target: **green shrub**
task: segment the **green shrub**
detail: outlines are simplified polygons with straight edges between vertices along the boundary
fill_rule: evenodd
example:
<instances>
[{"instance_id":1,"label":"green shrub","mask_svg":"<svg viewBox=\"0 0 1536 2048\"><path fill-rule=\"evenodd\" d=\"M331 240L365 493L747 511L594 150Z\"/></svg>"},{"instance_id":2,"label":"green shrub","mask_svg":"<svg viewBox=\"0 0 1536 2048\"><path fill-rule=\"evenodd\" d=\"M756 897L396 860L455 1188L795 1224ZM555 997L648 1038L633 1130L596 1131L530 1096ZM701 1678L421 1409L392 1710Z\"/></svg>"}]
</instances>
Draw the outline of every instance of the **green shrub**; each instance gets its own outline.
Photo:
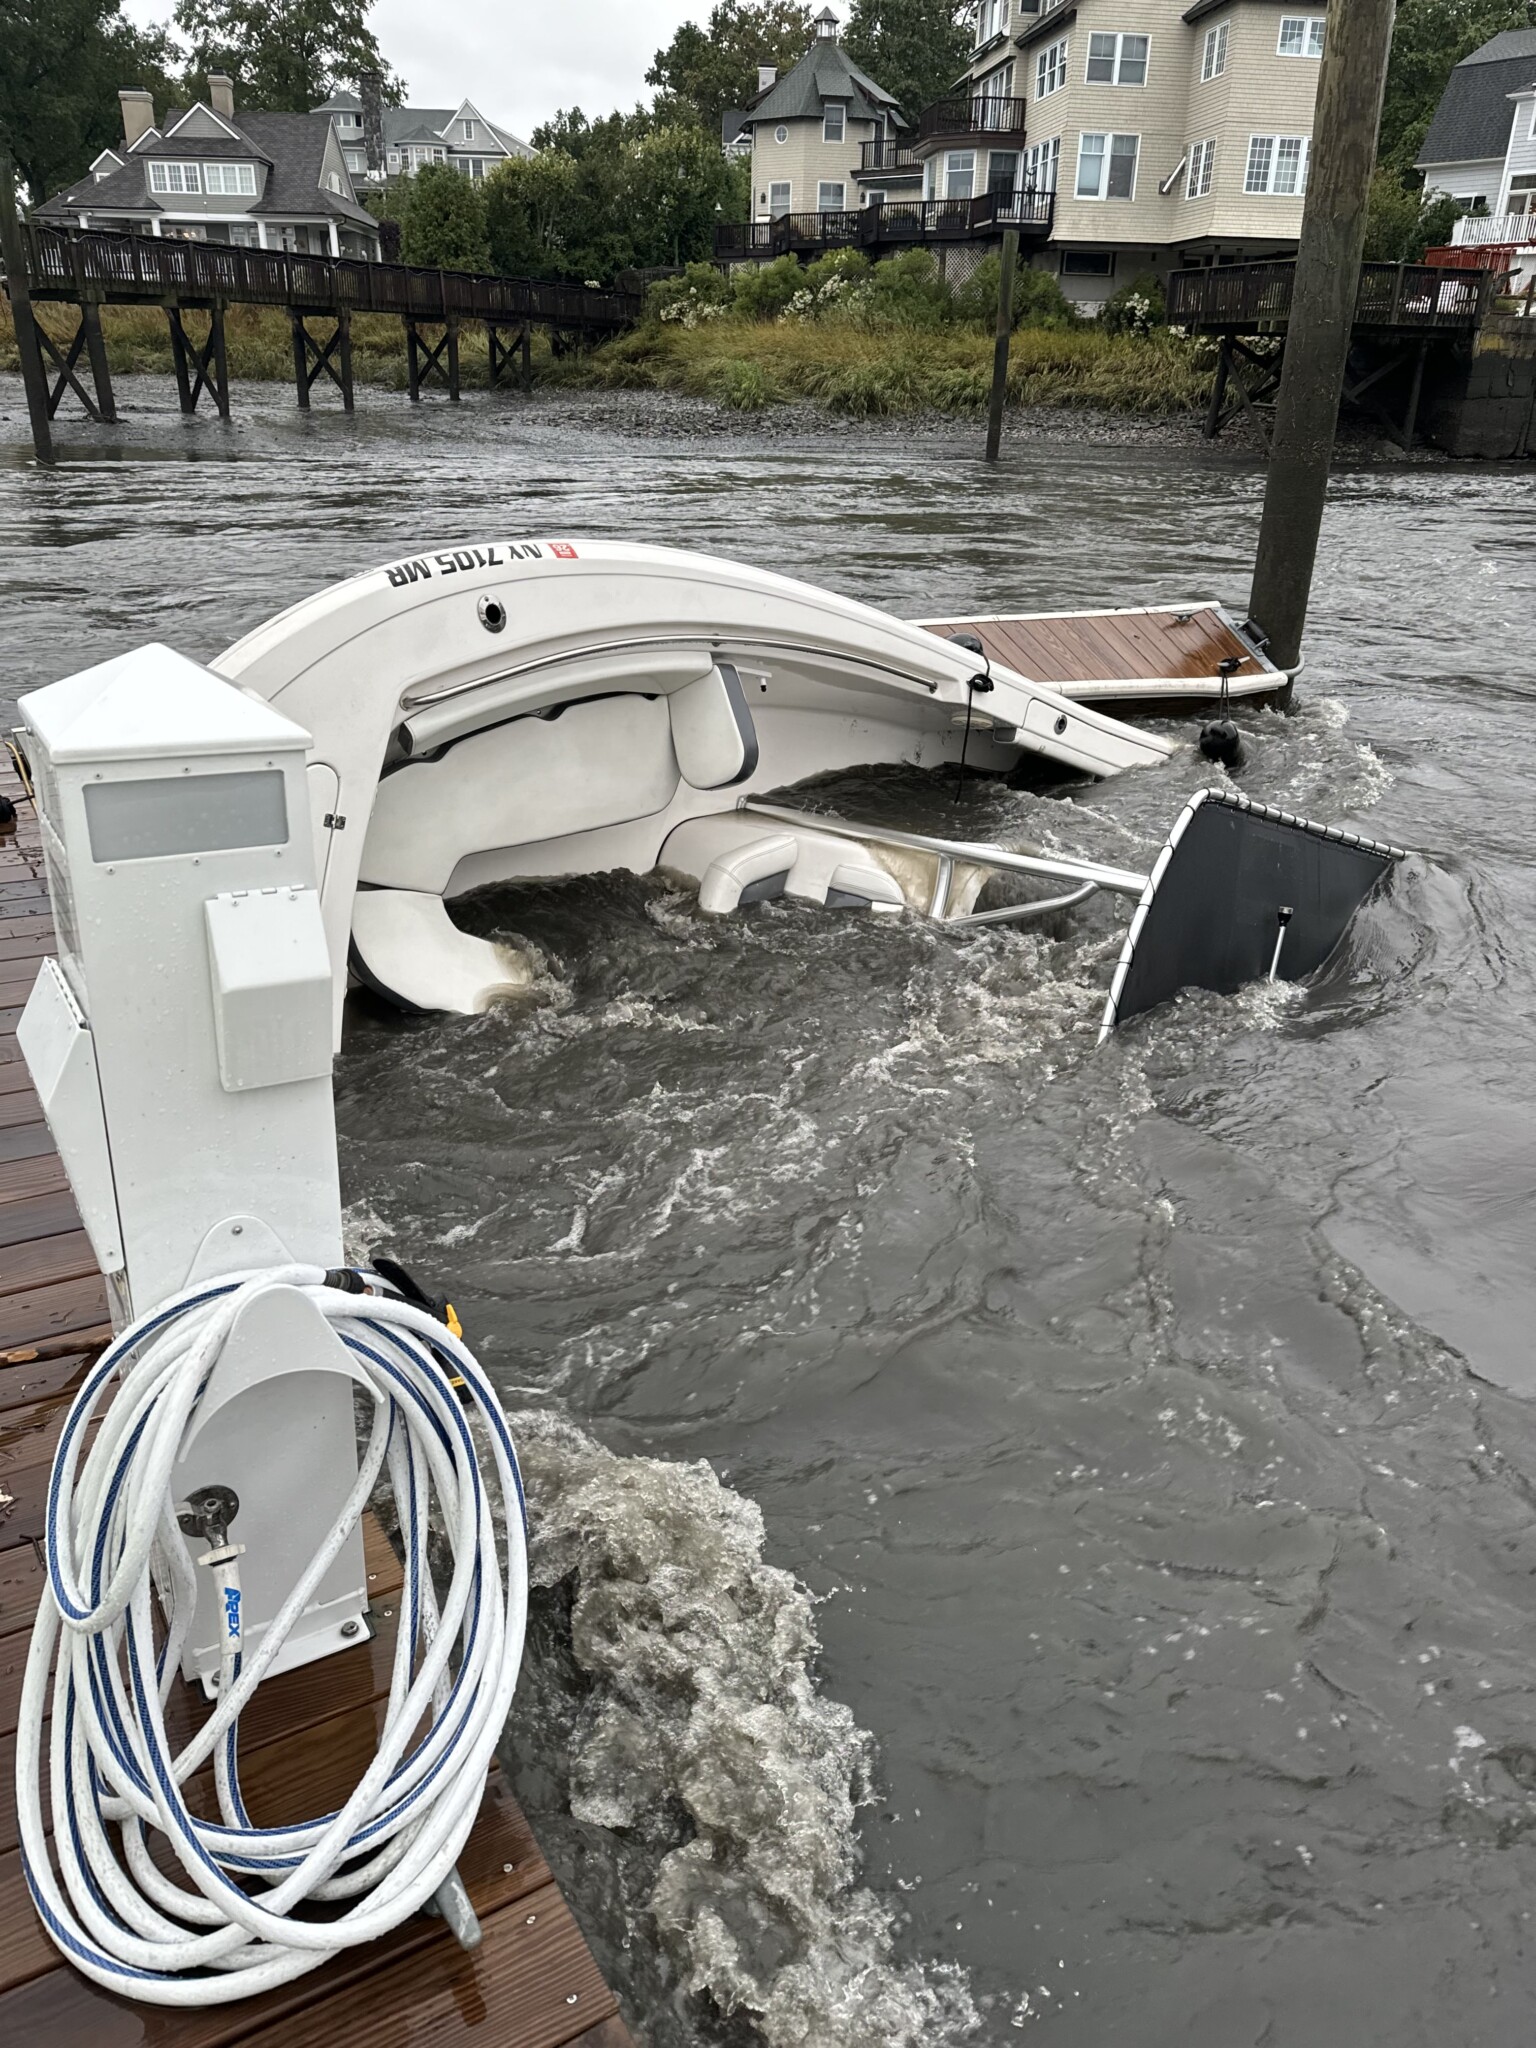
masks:
<instances>
[{"instance_id":1,"label":"green shrub","mask_svg":"<svg viewBox=\"0 0 1536 2048\"><path fill-rule=\"evenodd\" d=\"M1079 317L1065 296L1056 277L1047 271L1021 265L1016 271L1013 295L1013 325L1063 330L1079 325ZM967 281L955 289L953 297L954 318L983 324L990 332L995 326L1001 267L1000 256L984 257Z\"/></svg>"},{"instance_id":2,"label":"green shrub","mask_svg":"<svg viewBox=\"0 0 1536 2048\"><path fill-rule=\"evenodd\" d=\"M722 317L733 305L734 297L731 281L710 263L689 264L681 275L659 280L646 292L645 311L648 320L694 327L702 320Z\"/></svg>"},{"instance_id":3,"label":"green shrub","mask_svg":"<svg viewBox=\"0 0 1536 2048\"><path fill-rule=\"evenodd\" d=\"M745 317L766 320L776 318L803 287L804 277L800 264L793 256L786 255L758 268L739 272L734 279L733 297L736 311Z\"/></svg>"},{"instance_id":4,"label":"green shrub","mask_svg":"<svg viewBox=\"0 0 1536 2048\"><path fill-rule=\"evenodd\" d=\"M1145 335L1166 324L1166 301L1163 286L1154 274L1144 273L1112 294L1105 302L1098 317L1100 330L1112 335Z\"/></svg>"},{"instance_id":5,"label":"green shrub","mask_svg":"<svg viewBox=\"0 0 1536 2048\"><path fill-rule=\"evenodd\" d=\"M935 327L950 319L953 299L932 255L924 250L909 250L875 264L870 274L869 310L873 324Z\"/></svg>"}]
</instances>

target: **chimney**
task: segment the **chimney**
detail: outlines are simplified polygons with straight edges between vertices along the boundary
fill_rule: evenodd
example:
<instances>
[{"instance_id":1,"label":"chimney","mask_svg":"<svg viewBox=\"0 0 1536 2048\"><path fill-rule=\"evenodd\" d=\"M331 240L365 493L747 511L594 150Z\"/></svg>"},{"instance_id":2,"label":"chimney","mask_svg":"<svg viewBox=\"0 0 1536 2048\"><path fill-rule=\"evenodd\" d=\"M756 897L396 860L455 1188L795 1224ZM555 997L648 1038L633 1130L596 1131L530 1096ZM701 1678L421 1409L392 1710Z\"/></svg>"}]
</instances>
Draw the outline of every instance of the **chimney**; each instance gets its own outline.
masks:
<instances>
[{"instance_id":1,"label":"chimney","mask_svg":"<svg viewBox=\"0 0 1536 2048\"><path fill-rule=\"evenodd\" d=\"M229 75L221 73L209 73L206 80L209 94L209 105L214 113L231 123L234 118L234 82Z\"/></svg>"},{"instance_id":2,"label":"chimney","mask_svg":"<svg viewBox=\"0 0 1536 2048\"><path fill-rule=\"evenodd\" d=\"M376 69L358 73L358 85L361 109L366 170L370 179L382 178L384 161L382 126L382 77Z\"/></svg>"},{"instance_id":3,"label":"chimney","mask_svg":"<svg viewBox=\"0 0 1536 2048\"><path fill-rule=\"evenodd\" d=\"M153 96L147 89L122 89L118 96L121 104L125 145L130 147L155 126Z\"/></svg>"},{"instance_id":4,"label":"chimney","mask_svg":"<svg viewBox=\"0 0 1536 2048\"><path fill-rule=\"evenodd\" d=\"M757 75L758 89L759 93L765 92L776 83L778 74L776 65L759 65Z\"/></svg>"}]
</instances>

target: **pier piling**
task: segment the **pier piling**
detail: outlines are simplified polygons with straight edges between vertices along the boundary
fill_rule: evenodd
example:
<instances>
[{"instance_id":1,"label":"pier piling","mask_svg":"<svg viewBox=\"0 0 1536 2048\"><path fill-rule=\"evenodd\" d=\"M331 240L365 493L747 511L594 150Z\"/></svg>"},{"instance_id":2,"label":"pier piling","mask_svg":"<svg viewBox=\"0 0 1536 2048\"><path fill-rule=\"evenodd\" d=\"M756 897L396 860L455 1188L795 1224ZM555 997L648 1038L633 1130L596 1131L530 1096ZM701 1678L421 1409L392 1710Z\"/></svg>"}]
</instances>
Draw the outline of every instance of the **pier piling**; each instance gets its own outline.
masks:
<instances>
[{"instance_id":1,"label":"pier piling","mask_svg":"<svg viewBox=\"0 0 1536 2048\"><path fill-rule=\"evenodd\" d=\"M1250 602L1251 616L1268 637L1267 654L1280 668L1298 662L1323 513L1331 457L1361 274L1367 207L1394 15L1394 0L1329 0L1311 153L1311 161Z\"/></svg>"},{"instance_id":2,"label":"pier piling","mask_svg":"<svg viewBox=\"0 0 1536 2048\"><path fill-rule=\"evenodd\" d=\"M985 459L992 463L999 459L1011 347L1013 316L1012 302L1020 238L1018 229L1006 229L1003 234L1000 261L998 306L995 333L994 358Z\"/></svg>"},{"instance_id":3,"label":"pier piling","mask_svg":"<svg viewBox=\"0 0 1536 2048\"><path fill-rule=\"evenodd\" d=\"M55 465L48 383L39 340L39 330L33 314L16 192L14 168L9 157L0 156L0 254L4 260L7 287L36 458L41 466Z\"/></svg>"}]
</instances>

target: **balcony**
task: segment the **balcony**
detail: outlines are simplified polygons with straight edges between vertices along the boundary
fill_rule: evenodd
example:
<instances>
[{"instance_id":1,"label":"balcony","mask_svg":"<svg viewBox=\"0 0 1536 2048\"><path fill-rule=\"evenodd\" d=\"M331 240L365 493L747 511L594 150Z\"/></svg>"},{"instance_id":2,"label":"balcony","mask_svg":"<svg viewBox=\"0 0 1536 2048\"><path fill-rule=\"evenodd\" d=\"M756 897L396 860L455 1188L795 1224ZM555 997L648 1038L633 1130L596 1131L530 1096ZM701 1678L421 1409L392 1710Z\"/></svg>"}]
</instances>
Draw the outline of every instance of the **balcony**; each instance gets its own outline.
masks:
<instances>
[{"instance_id":1,"label":"balcony","mask_svg":"<svg viewBox=\"0 0 1536 2048\"><path fill-rule=\"evenodd\" d=\"M787 214L769 222L722 225L716 229L714 254L717 261L768 259L788 254L809 258L842 248L862 249L874 259L904 247L993 240L1010 227L1018 230L1024 243L1038 245L1049 239L1054 217L1054 193L1031 190L987 193L972 199L891 201L854 211Z\"/></svg>"},{"instance_id":2,"label":"balcony","mask_svg":"<svg viewBox=\"0 0 1536 2048\"><path fill-rule=\"evenodd\" d=\"M922 162L915 152L911 144L891 139L881 139L862 143L857 176L884 174L890 176L904 175L917 176L921 174Z\"/></svg>"},{"instance_id":3,"label":"balcony","mask_svg":"<svg viewBox=\"0 0 1536 2048\"><path fill-rule=\"evenodd\" d=\"M982 95L942 100L924 109L919 118L915 146L919 158L929 155L942 146L987 143L1017 147L1024 141L1028 101L1021 97Z\"/></svg>"},{"instance_id":4,"label":"balcony","mask_svg":"<svg viewBox=\"0 0 1536 2048\"><path fill-rule=\"evenodd\" d=\"M1511 213L1502 215L1465 215L1457 219L1452 228L1451 247L1494 245L1507 248L1536 246L1536 215L1528 213Z\"/></svg>"}]
</instances>

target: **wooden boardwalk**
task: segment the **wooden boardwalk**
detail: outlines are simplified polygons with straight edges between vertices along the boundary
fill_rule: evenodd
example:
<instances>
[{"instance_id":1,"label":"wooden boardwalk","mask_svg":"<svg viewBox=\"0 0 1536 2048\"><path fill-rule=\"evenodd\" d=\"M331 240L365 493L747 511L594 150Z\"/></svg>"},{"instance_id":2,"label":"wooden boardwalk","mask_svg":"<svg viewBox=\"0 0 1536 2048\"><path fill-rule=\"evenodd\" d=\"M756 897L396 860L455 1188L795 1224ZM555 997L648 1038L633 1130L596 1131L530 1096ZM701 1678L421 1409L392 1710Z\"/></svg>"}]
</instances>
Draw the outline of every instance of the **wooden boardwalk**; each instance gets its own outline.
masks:
<instances>
[{"instance_id":1,"label":"wooden boardwalk","mask_svg":"<svg viewBox=\"0 0 1536 2048\"><path fill-rule=\"evenodd\" d=\"M53 932L35 816L6 757L0 753L0 791L19 804L18 832L0 842L0 2043L92 2048L365 2048L457 2048L631 2048L616 2005L509 1789L496 1771L460 1867L485 1935L479 1950L465 1954L440 1922L420 1915L370 1947L350 1952L290 1986L248 2002L187 2012L132 2005L98 1990L64 1964L38 1923L22 1875L15 1814L16 1717L31 1625L45 1582L38 1552L50 1462L69 1401L91 1359L110 1336L104 1288L16 1044L17 1021ZM259 1824L278 1825L339 1805L371 1759L388 1687L403 1573L381 1527L370 1517L365 1532L374 1639L263 1685L241 1723L242 1785ZM177 1687L167 1723L190 1734L209 1710L197 1690Z\"/></svg>"},{"instance_id":2,"label":"wooden boardwalk","mask_svg":"<svg viewBox=\"0 0 1536 2048\"><path fill-rule=\"evenodd\" d=\"M576 285L246 248L227 244L38 225L20 220L0 161L0 252L37 458L53 463L51 422L67 394L97 423L113 423L117 416L101 323L102 305L158 306L166 313L181 411L194 414L205 392L223 419L231 415L225 321L227 306L248 305L284 310L290 321L297 403L307 411L316 382L334 383L347 412L354 406L351 324L355 314L382 314L402 320L407 347L408 394L413 403L434 379L454 401L460 397L460 332L466 321L486 328L491 385L515 367L529 380L531 330L545 329L556 347L607 338L633 325L641 315L641 294ZM32 306L44 302L77 305L80 314L73 338L61 342L36 320ZM190 310L207 317L206 333L189 332L182 317Z\"/></svg>"}]
</instances>

